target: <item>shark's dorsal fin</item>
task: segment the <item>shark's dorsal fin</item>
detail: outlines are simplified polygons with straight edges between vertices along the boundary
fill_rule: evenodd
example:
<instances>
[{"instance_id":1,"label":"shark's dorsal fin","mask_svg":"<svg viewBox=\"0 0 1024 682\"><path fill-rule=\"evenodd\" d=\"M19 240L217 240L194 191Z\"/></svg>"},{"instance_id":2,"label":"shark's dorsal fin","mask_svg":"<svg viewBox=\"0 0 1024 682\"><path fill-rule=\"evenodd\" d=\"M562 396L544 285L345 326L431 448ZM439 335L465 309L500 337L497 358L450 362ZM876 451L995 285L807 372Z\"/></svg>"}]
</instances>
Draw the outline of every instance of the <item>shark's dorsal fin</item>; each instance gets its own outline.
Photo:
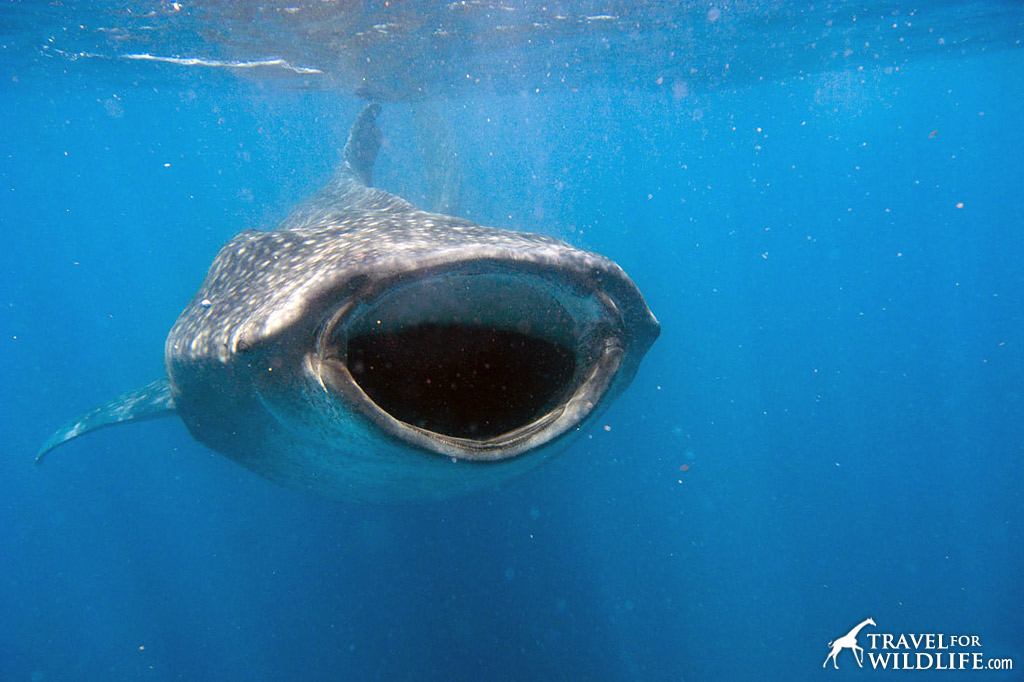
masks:
<instances>
[{"instance_id":1,"label":"shark's dorsal fin","mask_svg":"<svg viewBox=\"0 0 1024 682\"><path fill-rule=\"evenodd\" d=\"M51 436L37 453L36 462L40 463L48 452L63 443L86 433L105 427L131 421L139 421L173 415L175 411L169 380L165 378L150 383L138 389L126 393L114 400L94 409L82 417L66 424Z\"/></svg>"},{"instance_id":2,"label":"shark's dorsal fin","mask_svg":"<svg viewBox=\"0 0 1024 682\"><path fill-rule=\"evenodd\" d=\"M366 210L399 212L415 210L413 206L404 200L383 190L371 187L373 170L381 140L381 135L376 122L381 107L377 102L365 105L352 126L337 170L330 181L311 197L293 209L291 213L277 228L284 230L328 225L336 221L338 215L346 211Z\"/></svg>"},{"instance_id":3,"label":"shark's dorsal fin","mask_svg":"<svg viewBox=\"0 0 1024 682\"><path fill-rule=\"evenodd\" d=\"M376 121L380 111L380 104L374 102L366 105L358 115L351 128L342 156L342 163L338 173L342 176L347 176L365 187L372 187L372 172L381 141L381 134L377 126Z\"/></svg>"}]
</instances>

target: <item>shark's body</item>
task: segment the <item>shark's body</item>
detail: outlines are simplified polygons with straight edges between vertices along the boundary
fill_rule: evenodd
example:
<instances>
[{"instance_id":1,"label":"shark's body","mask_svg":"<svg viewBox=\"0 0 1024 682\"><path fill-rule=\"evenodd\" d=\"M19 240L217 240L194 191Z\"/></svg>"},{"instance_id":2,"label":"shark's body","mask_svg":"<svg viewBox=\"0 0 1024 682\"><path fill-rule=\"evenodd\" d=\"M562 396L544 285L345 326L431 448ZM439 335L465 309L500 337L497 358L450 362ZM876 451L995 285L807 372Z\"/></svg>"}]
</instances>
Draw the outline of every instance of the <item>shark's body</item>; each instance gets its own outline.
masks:
<instances>
[{"instance_id":1,"label":"shark's body","mask_svg":"<svg viewBox=\"0 0 1024 682\"><path fill-rule=\"evenodd\" d=\"M203 285L171 329L164 351L168 377L126 395L56 432L39 454L85 432L126 421L178 414L196 439L252 470L285 485L336 499L375 500L438 498L497 482L547 459L630 382L644 353L658 335L658 325L634 284L614 262L547 237L485 227L455 217L421 211L396 196L369 186L378 145L377 105L367 105L352 128L340 170L328 184L273 231L245 231L219 252Z\"/></svg>"}]
</instances>

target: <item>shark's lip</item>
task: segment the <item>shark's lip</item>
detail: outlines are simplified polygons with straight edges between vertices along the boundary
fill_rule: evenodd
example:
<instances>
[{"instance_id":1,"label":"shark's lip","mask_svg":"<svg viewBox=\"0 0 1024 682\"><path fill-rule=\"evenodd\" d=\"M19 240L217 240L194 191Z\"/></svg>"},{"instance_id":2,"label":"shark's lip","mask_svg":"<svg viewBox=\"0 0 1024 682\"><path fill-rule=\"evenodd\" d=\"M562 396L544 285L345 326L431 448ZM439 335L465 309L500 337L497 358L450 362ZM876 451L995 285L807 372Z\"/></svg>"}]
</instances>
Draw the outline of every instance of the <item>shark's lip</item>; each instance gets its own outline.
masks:
<instances>
[{"instance_id":1,"label":"shark's lip","mask_svg":"<svg viewBox=\"0 0 1024 682\"><path fill-rule=\"evenodd\" d=\"M645 338L631 338L626 329L637 335L624 318L622 304L594 279L594 271L485 258L416 268L377 280L358 275L338 287L340 302L318 331L311 365L322 386L393 438L435 454L458 459L487 462L506 460L540 447L579 427L609 394L630 351L642 355L657 334L657 324L643 305L649 321ZM417 397L419 383L438 378L456 383L471 375L485 375L497 370L511 382L529 387L529 392L494 402L489 394L510 388L484 381L454 416L433 419L426 413L437 412L437 394ZM401 386L373 386L357 356L370 347L374 365L391 364L392 358L380 347L391 345ZM415 359L419 343L433 343L431 356L451 354L426 370ZM440 399L461 402L462 393L454 388ZM544 354L543 371L525 349ZM485 364L488 371L461 364L464 360ZM474 419L482 425L480 435L471 435ZM501 365L495 370L487 361Z\"/></svg>"}]
</instances>

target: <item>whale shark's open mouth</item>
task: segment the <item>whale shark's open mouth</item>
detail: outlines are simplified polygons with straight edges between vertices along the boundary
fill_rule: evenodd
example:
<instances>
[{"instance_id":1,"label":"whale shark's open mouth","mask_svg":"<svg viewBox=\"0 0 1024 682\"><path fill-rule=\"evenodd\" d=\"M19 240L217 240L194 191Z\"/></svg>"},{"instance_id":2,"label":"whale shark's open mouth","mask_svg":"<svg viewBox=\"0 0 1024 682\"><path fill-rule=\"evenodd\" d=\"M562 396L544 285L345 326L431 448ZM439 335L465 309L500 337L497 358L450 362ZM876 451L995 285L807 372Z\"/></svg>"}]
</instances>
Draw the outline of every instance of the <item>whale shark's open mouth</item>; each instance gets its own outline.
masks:
<instances>
[{"instance_id":1,"label":"whale shark's open mouth","mask_svg":"<svg viewBox=\"0 0 1024 682\"><path fill-rule=\"evenodd\" d=\"M391 435L439 454L474 460L498 460L512 457L563 434L586 418L608 389L625 351L621 336L622 322L613 301L561 272L531 271L520 264L464 263L456 266L409 274L379 283L360 282L359 291L340 307L318 337L319 373L325 387L338 392Z\"/></svg>"},{"instance_id":2,"label":"whale shark's open mouth","mask_svg":"<svg viewBox=\"0 0 1024 682\"><path fill-rule=\"evenodd\" d=\"M526 333L456 321L418 323L389 332L359 331L348 339L347 364L354 380L375 403L397 419L430 431L463 438L487 438L499 436L541 417L563 401L574 376L576 359L572 349Z\"/></svg>"}]
</instances>

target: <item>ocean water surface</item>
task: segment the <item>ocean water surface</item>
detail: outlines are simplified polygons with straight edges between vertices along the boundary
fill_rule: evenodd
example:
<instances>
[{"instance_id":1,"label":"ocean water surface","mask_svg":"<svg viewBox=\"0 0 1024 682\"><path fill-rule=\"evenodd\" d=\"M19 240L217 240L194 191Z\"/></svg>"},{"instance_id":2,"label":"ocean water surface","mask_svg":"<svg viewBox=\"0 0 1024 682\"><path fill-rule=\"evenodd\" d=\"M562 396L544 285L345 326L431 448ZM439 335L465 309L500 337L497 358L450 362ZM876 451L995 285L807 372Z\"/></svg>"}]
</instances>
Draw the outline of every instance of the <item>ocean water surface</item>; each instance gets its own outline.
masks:
<instances>
[{"instance_id":1,"label":"ocean water surface","mask_svg":"<svg viewBox=\"0 0 1024 682\"><path fill-rule=\"evenodd\" d=\"M474 680L1023 679L1024 439L1024 8L1017 2L636 3L632 2L182 2L6 3L0 10L0 293L0 427L0 680ZM483 224L547 234L616 259L637 283L663 329L629 390L562 455L519 479L470 497L421 505L364 505L327 502L280 488L196 443L177 419L146 422L89 435L33 465L37 447L65 420L162 374L164 338L221 246L243 228L271 228L330 175L354 117L368 98L382 102L383 143L374 183L423 206L430 176L417 122L425 108L441 114L454 139L463 177L459 214ZM969 646L895 647L898 636L925 633L978 637ZM866 651L862 669L848 647L829 662L830 644L870 617L856 642ZM979 654L987 670L944 670L944 654Z\"/></svg>"}]
</instances>

